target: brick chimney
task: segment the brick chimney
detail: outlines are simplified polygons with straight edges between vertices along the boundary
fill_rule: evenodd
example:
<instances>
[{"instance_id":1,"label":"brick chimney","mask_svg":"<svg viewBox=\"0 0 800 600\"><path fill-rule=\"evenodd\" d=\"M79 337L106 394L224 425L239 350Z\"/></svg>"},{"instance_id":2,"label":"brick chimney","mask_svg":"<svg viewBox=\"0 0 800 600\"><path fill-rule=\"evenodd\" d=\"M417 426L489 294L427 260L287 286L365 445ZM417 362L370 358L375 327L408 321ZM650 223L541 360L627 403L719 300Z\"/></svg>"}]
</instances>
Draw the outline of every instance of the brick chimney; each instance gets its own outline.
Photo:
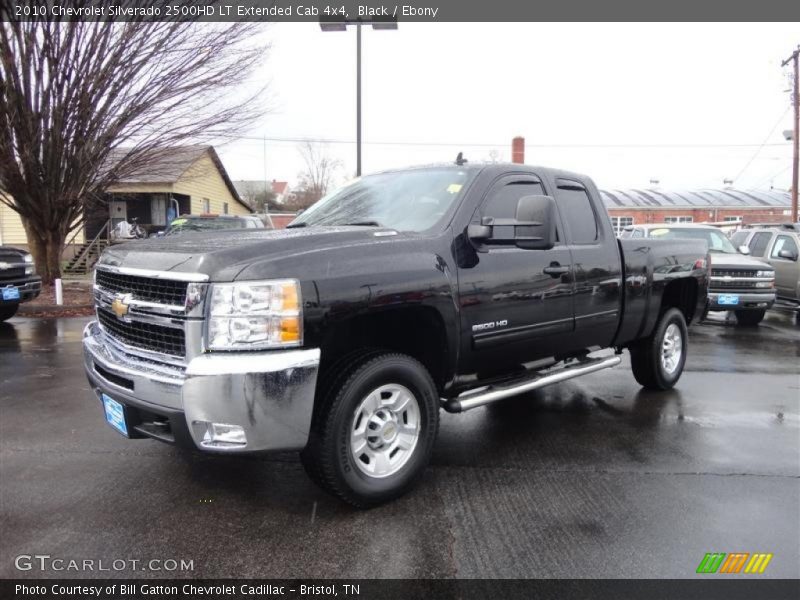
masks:
<instances>
[{"instance_id":1,"label":"brick chimney","mask_svg":"<svg viewBox=\"0 0 800 600\"><path fill-rule=\"evenodd\" d=\"M525 160L525 140L523 136L518 136L513 138L512 143L512 163L519 164L524 164Z\"/></svg>"}]
</instances>

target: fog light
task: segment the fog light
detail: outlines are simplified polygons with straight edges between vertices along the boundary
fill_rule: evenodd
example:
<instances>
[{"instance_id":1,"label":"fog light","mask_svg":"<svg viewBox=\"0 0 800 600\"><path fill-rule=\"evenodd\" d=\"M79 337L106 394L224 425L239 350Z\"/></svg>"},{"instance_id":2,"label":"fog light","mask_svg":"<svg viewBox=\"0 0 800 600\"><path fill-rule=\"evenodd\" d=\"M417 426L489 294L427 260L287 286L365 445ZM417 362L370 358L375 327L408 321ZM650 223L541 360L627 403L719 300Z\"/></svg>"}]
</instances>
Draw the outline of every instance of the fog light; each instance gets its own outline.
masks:
<instances>
[{"instance_id":1,"label":"fog light","mask_svg":"<svg viewBox=\"0 0 800 600\"><path fill-rule=\"evenodd\" d=\"M225 448L246 446L246 437L244 429L240 426L228 424L207 422L195 422L196 425L205 426L205 430L201 444L203 447L220 448Z\"/></svg>"}]
</instances>

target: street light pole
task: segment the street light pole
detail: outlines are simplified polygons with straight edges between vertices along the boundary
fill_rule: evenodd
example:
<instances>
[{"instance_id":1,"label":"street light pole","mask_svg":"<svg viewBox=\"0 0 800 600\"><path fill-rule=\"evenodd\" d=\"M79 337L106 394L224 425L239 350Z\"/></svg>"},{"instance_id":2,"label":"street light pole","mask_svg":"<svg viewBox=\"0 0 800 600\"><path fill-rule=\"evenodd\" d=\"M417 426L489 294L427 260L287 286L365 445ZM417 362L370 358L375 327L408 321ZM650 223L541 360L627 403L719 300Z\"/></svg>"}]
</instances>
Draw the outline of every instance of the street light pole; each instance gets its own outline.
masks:
<instances>
[{"instance_id":1,"label":"street light pole","mask_svg":"<svg viewBox=\"0 0 800 600\"><path fill-rule=\"evenodd\" d=\"M794 127L793 142L792 186L791 195L791 222L794 223L798 222L798 173L800 161L800 99L798 65L798 56L800 53L800 47L797 48L788 59L784 60L781 66L786 66L790 61L793 62L793 80L792 101L794 109L793 129Z\"/></svg>"},{"instance_id":2,"label":"street light pole","mask_svg":"<svg viewBox=\"0 0 800 600\"><path fill-rule=\"evenodd\" d=\"M356 148L356 176L360 178L362 171L362 138L361 93L361 23L359 20L356 24L357 67L356 71L357 119Z\"/></svg>"},{"instance_id":3,"label":"street light pole","mask_svg":"<svg viewBox=\"0 0 800 600\"><path fill-rule=\"evenodd\" d=\"M362 24L370 24L374 30L391 29L397 29L397 22L393 20L381 21L364 21L357 19L358 20L342 21L320 20L320 27L323 32L346 31L347 25L356 24L356 122L356 176L361 176L362 172L362 112L361 105L362 101L361 84L361 71L362 53L361 48Z\"/></svg>"}]
</instances>

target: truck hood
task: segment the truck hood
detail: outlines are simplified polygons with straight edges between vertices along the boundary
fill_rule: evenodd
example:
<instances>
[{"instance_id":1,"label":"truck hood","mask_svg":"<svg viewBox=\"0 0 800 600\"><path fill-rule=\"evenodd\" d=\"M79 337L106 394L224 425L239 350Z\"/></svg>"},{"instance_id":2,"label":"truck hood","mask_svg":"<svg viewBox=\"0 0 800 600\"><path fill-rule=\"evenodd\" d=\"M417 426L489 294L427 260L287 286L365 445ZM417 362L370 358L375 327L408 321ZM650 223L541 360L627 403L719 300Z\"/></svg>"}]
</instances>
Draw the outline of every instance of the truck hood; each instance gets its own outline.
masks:
<instances>
[{"instance_id":1,"label":"truck hood","mask_svg":"<svg viewBox=\"0 0 800 600\"><path fill-rule=\"evenodd\" d=\"M308 253L379 243L384 240L397 239L404 236L391 229L354 226L344 227L320 227L277 230L235 230L211 232L189 232L171 237L154 238L134 241L108 248L102 255L99 264L103 265L160 271L173 271L177 273L198 273L207 275L210 281L232 281L246 267L257 261L261 262L302 255Z\"/></svg>"},{"instance_id":2,"label":"truck hood","mask_svg":"<svg viewBox=\"0 0 800 600\"><path fill-rule=\"evenodd\" d=\"M723 268L736 268L755 269L772 270L772 268L768 263L746 255L740 254L729 254L717 252L712 252L711 255L712 268L718 267Z\"/></svg>"}]
</instances>

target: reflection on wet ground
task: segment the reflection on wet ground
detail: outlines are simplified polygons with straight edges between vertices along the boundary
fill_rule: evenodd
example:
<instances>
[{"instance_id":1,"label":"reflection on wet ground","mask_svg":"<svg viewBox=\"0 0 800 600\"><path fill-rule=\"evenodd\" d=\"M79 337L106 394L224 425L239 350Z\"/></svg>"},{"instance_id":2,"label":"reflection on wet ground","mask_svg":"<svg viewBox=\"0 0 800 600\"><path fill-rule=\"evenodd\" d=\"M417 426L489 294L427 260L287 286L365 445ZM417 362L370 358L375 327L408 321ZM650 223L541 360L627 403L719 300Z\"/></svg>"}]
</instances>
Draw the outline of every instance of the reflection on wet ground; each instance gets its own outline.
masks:
<instances>
[{"instance_id":1,"label":"reflection on wet ground","mask_svg":"<svg viewBox=\"0 0 800 600\"><path fill-rule=\"evenodd\" d=\"M432 464L419 488L398 502L367 512L356 512L320 492L307 479L293 453L253 458L213 457L184 452L152 441L127 441L107 427L82 373L80 338L85 320L14 320L0 327L0 475L2 479L0 576L27 576L10 570L15 554L38 552L77 558L175 556L195 560L195 576L348 577L691 577L705 551L767 551L775 554L765 576L798 577L800 514L800 328L792 315L771 312L759 328L740 328L720 314L692 329L688 368L675 391L657 393L642 391L630 375L627 356L620 367L459 415L441 414L441 429Z\"/></svg>"}]
</instances>

